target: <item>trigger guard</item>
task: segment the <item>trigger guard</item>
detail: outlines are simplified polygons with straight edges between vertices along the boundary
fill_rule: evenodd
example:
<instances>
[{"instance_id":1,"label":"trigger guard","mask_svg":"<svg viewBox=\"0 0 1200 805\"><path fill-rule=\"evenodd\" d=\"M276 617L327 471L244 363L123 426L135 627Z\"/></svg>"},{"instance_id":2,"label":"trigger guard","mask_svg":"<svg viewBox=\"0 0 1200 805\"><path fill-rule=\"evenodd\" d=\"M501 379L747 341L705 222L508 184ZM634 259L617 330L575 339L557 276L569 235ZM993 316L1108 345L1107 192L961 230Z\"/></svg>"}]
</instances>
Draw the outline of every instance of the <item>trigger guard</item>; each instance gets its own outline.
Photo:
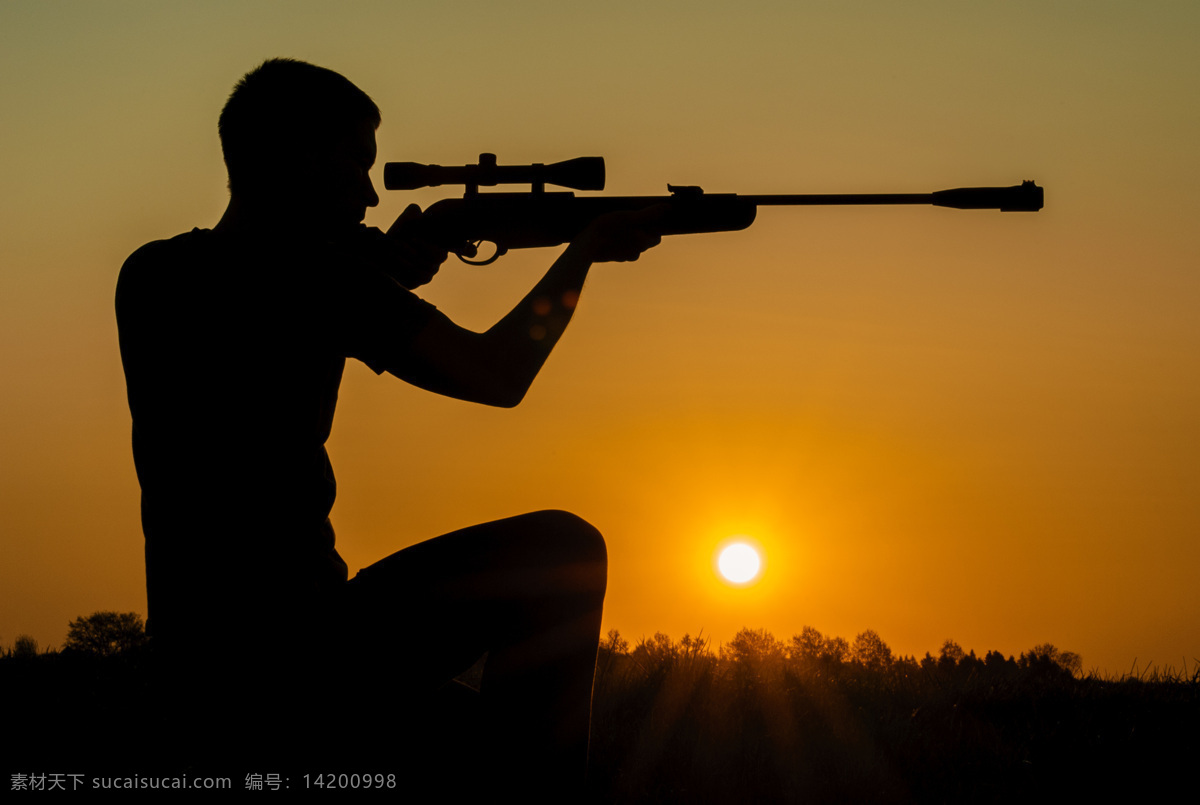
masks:
<instances>
[{"instance_id":1,"label":"trigger guard","mask_svg":"<svg viewBox=\"0 0 1200 805\"><path fill-rule=\"evenodd\" d=\"M474 260L468 259L462 254L458 254L459 260L466 264L474 266L484 266L492 264L502 256L508 252L507 248L493 243L495 247L495 252L490 256L483 260ZM476 241L471 244L472 250L472 256L477 253L479 244L485 241Z\"/></svg>"}]
</instances>

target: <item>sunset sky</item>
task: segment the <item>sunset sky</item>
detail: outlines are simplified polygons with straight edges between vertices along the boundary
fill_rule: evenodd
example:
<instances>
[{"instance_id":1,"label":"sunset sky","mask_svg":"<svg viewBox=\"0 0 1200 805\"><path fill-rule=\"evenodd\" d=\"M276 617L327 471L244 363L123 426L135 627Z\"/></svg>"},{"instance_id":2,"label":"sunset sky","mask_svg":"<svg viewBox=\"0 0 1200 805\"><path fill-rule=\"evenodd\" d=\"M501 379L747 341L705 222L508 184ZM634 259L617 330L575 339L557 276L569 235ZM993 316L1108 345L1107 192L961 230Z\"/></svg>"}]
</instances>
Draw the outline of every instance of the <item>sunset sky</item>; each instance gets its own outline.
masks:
<instances>
[{"instance_id":1,"label":"sunset sky","mask_svg":"<svg viewBox=\"0 0 1200 805\"><path fill-rule=\"evenodd\" d=\"M670 239L637 262L596 268L571 328L519 409L498 411L438 397L349 365L329 449L340 483L333 515L340 550L353 571L409 544L463 526L539 508L567 508L595 524L608 538L611 577L604 624L632 640L659 631L728 640L744 625L787 639L807 625L848 639L874 628L897 653L923 655L951 637L968 649L1016 654L1044 641L1082 654L1085 669L1118 674L1145 662L1190 667L1200 652L1200 146L1200 4L1193 2L419 2L12 2L0 7L0 645L30 633L45 647L62 644L70 619L98 610L145 611L143 547L112 296L120 264L140 244L216 223L228 198L215 121L235 80L269 56L299 57L346 74L383 109L375 183L385 197L367 222L385 228L409 201L428 204L455 189L383 194L382 163L391 159L463 165L490 151L509 164L604 155L610 194L665 194L667 182L735 193L914 192L1035 180L1047 190L1040 214L913 208L765 208L747 231ZM483 330L518 301L558 252L533 249L481 269L450 261L424 295L460 324ZM766 551L759 582L734 588L714 575L714 550L732 535L748 535Z\"/></svg>"}]
</instances>

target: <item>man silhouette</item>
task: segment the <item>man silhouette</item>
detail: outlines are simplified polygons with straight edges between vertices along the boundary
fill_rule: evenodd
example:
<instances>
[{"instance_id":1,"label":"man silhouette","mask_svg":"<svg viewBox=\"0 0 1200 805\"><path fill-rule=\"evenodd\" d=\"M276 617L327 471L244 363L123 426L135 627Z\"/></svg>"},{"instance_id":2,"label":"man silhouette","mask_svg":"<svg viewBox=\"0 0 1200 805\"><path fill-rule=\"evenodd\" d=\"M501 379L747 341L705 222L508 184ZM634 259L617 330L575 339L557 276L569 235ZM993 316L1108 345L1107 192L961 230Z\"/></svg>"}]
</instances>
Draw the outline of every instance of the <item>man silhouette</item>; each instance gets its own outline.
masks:
<instances>
[{"instance_id":1,"label":"man silhouette","mask_svg":"<svg viewBox=\"0 0 1200 805\"><path fill-rule=\"evenodd\" d=\"M585 769L592 683L606 577L606 550L598 531L574 515L549 510L476 526L409 547L348 578L329 521L336 486L325 449L346 357L439 394L493 406L517 406L570 320L589 268L595 262L633 260L657 242L654 211L601 217L571 243L524 300L485 333L464 330L411 291L432 279L447 252L423 237L420 209L410 206L387 234L361 226L366 210L379 202L369 176L380 114L369 97L338 73L298 61L273 58L239 81L220 115L219 131L229 175L230 202L218 225L145 245L125 262L117 285L116 309L133 426L133 452L142 495L150 634L172 673L175 694L212 706L257 706L302 720L331 712L334 688L352 686L358 709L435 688L488 654L480 691L490 725L492 752L510 772L553 786L579 784Z\"/></svg>"}]
</instances>

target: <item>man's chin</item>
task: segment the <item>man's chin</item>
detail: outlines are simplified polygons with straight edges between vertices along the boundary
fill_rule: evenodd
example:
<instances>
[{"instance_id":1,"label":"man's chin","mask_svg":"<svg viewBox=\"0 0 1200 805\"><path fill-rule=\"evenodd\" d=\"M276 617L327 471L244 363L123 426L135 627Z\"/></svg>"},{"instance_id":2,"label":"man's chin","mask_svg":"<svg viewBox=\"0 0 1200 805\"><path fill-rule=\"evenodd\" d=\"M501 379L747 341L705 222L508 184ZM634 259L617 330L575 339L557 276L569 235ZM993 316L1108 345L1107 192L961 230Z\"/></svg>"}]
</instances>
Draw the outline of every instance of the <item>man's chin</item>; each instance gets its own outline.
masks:
<instances>
[{"instance_id":1,"label":"man's chin","mask_svg":"<svg viewBox=\"0 0 1200 805\"><path fill-rule=\"evenodd\" d=\"M344 216L337 225L340 231L354 231L360 228L363 224L365 220L365 210L352 214Z\"/></svg>"},{"instance_id":2,"label":"man's chin","mask_svg":"<svg viewBox=\"0 0 1200 805\"><path fill-rule=\"evenodd\" d=\"M338 217L312 217L305 221L303 225L306 233L324 239L338 239L351 236L363 227L363 216L340 216Z\"/></svg>"}]
</instances>

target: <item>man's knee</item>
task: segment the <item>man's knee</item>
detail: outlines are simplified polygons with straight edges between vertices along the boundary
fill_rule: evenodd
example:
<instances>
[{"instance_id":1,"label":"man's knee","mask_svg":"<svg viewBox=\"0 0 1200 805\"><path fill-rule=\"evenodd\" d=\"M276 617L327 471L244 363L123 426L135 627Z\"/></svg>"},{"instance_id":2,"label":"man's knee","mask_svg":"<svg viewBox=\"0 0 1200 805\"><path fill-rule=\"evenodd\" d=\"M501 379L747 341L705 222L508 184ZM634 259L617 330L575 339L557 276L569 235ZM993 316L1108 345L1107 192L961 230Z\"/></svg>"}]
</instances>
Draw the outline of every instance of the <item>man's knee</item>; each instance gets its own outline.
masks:
<instances>
[{"instance_id":1,"label":"man's knee","mask_svg":"<svg viewBox=\"0 0 1200 805\"><path fill-rule=\"evenodd\" d=\"M603 568L606 573L607 563L607 549L603 536L595 527L577 515L561 510L545 510L529 515L538 519L539 530L555 545L556 551L563 551L566 561L585 563Z\"/></svg>"}]
</instances>

